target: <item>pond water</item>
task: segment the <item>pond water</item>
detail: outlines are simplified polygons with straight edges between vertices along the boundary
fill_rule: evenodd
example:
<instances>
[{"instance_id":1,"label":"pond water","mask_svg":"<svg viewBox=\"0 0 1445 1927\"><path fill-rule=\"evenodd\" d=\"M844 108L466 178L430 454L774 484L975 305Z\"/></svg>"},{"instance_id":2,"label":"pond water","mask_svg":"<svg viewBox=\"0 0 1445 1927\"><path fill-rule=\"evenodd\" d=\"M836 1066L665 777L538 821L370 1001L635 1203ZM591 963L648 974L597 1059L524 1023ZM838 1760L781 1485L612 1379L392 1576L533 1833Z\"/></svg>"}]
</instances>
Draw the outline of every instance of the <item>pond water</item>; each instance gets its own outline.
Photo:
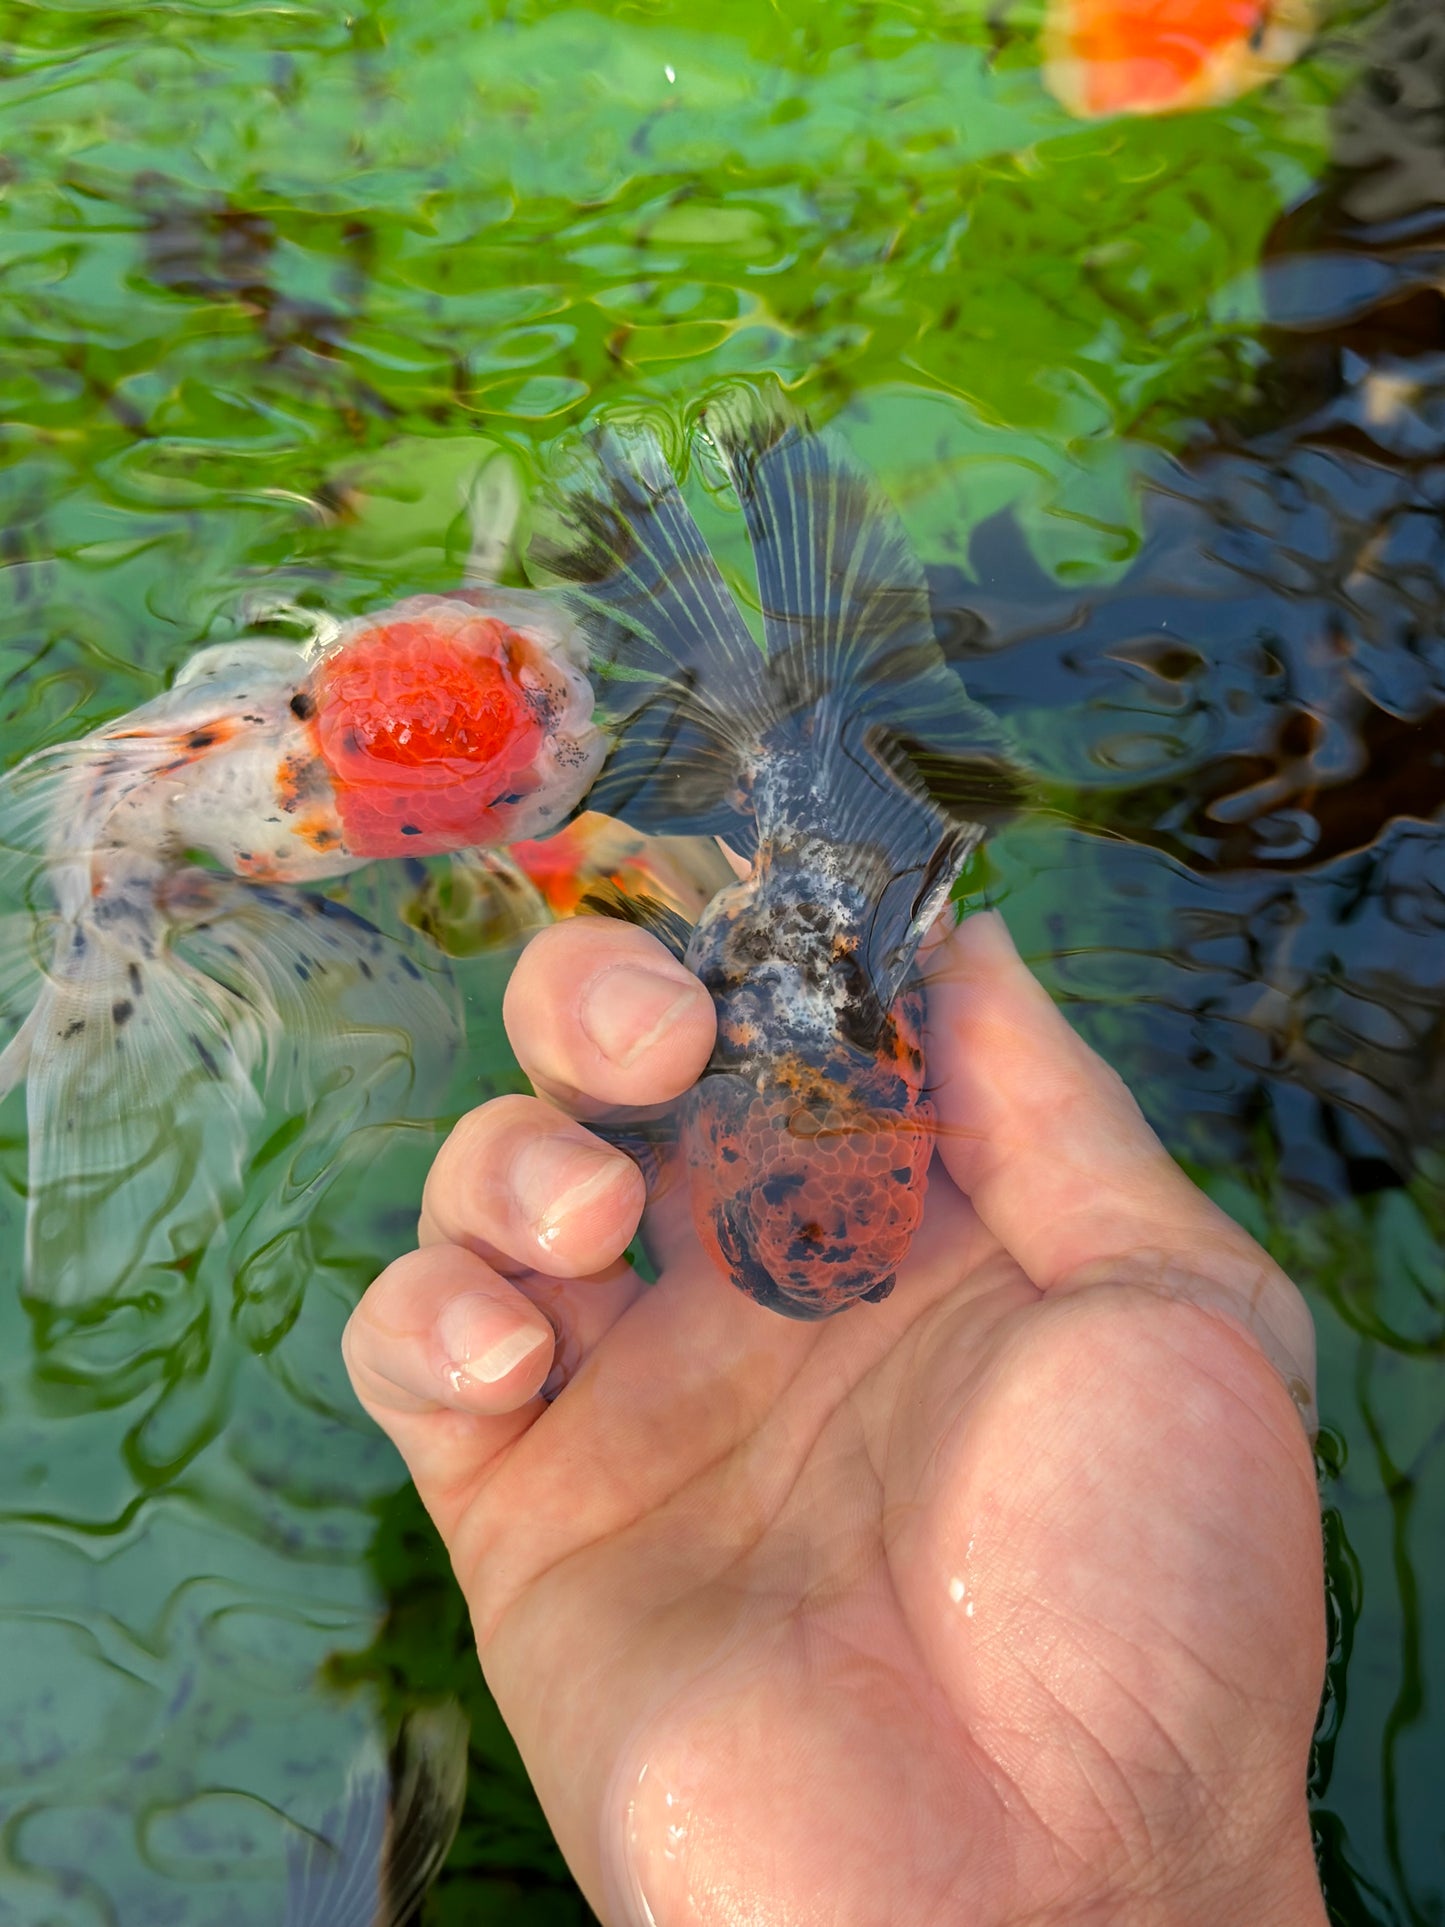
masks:
<instances>
[{"instance_id":1,"label":"pond water","mask_svg":"<svg viewBox=\"0 0 1445 1927\"><path fill-rule=\"evenodd\" d=\"M1313 1767L1319 1848L1336 1921L1445 1922L1439 1766L1445 1744L1445 835L1445 25L1434 0L1333 9L1308 57L1230 105L1162 118L1073 119L1039 84L1040 10L979 0L852 6L735 0L711 22L674 0L587 7L490 0L335 5L123 1L10 7L0 18L5 151L0 156L0 723L5 761L80 733L160 690L199 643L238 634L258 593L355 613L456 580L468 543L461 488L499 445L534 474L552 441L607 403L681 404L722 375L775 370L820 418L837 417L899 504L930 571L942 635L976 695L1009 725L1044 801L994 842L975 874L1071 1017L1126 1075L1176 1155L1302 1282L1319 1326L1333 1656ZM262 1130L224 1231L90 1325L47 1318L21 1301L24 1100L0 1113L0 1927L276 1923L294 1825L317 1826L412 1704L460 1697L473 1721L463 1829L422 1917L429 1922L586 1920L475 1670L461 1600L394 1454L354 1407L336 1351L344 1316L370 1275L408 1242L422 1171L445 1117L516 1079L498 1024L503 956L466 965L468 1051L400 1096L384 1078L339 1162L322 1124ZM403 881L380 867L338 893L386 925Z\"/></svg>"}]
</instances>

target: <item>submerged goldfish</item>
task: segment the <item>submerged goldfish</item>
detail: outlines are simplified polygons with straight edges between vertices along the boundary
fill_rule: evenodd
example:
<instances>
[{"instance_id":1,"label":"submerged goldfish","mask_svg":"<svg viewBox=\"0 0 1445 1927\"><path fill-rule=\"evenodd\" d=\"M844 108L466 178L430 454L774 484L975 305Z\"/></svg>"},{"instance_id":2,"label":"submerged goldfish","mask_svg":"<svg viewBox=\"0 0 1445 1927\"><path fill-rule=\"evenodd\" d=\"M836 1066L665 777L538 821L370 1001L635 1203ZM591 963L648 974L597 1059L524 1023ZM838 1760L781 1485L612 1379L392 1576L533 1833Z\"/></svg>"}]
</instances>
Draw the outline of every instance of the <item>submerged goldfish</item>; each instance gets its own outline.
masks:
<instances>
[{"instance_id":1,"label":"submerged goldfish","mask_svg":"<svg viewBox=\"0 0 1445 1927\"><path fill-rule=\"evenodd\" d=\"M589 809L546 839L524 839L505 848L486 847L462 852L443 873L429 872L404 910L408 921L423 931L448 955L466 955L517 941L551 921L598 909L599 892L611 903L644 901L690 919L736 874L712 838L651 836Z\"/></svg>"},{"instance_id":2,"label":"submerged goldfish","mask_svg":"<svg viewBox=\"0 0 1445 1927\"><path fill-rule=\"evenodd\" d=\"M259 1107L253 1074L301 1035L329 1041L346 1068L346 1038L385 1031L405 1039L446 1028L441 1004L406 954L328 900L272 886L341 875L372 859L532 837L560 823L580 801L603 757L581 635L551 599L532 593L482 589L414 598L373 617L335 626L319 653L256 639L204 649L189 662L171 690L80 740L34 754L0 783L0 844L36 871L39 922L23 918L30 970L14 941L0 958L0 1007L23 1008L27 973L34 1001L0 1056L0 1098L24 1079L29 1111L29 1238L32 1279L53 1303L93 1295L85 1280L172 1259L184 1234L178 1202L204 1171L218 1117L250 1117ZM76 1248L75 1216L104 1203L107 1250Z\"/></svg>"},{"instance_id":3,"label":"submerged goldfish","mask_svg":"<svg viewBox=\"0 0 1445 1927\"><path fill-rule=\"evenodd\" d=\"M1222 104L1272 78L1299 58L1313 31L1311 0L1050 0L1044 28L1044 83L1070 112L1089 119L1121 114L1154 115Z\"/></svg>"},{"instance_id":4,"label":"submerged goldfish","mask_svg":"<svg viewBox=\"0 0 1445 1927\"><path fill-rule=\"evenodd\" d=\"M721 836L751 869L705 907L681 952L714 996L719 1030L712 1062L685 1101L680 1123L697 1231L725 1274L756 1301L797 1318L817 1318L888 1293L921 1215L932 1143L917 991L907 984L918 946L988 825L1017 798L991 720L969 701L936 642L924 575L895 513L837 443L766 403L734 395L704 411L704 442L722 461L742 509L757 571L765 651L753 641L654 438L641 432L603 434L533 556L569 582L593 641L600 704L609 710L620 738L591 800L641 829Z\"/></svg>"}]
</instances>

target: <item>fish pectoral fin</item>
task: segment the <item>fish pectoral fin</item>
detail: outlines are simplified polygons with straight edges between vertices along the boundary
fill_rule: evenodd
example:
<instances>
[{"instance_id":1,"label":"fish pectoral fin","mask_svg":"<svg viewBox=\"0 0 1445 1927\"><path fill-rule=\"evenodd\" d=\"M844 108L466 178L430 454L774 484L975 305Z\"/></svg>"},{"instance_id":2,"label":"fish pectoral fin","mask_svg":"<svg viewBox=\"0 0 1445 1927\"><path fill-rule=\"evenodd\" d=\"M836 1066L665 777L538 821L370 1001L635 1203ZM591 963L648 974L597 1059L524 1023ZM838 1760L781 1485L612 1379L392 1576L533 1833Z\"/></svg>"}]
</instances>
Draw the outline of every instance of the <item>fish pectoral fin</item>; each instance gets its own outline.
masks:
<instances>
[{"instance_id":1,"label":"fish pectoral fin","mask_svg":"<svg viewBox=\"0 0 1445 1927\"><path fill-rule=\"evenodd\" d=\"M502 448L486 460L463 492L471 540L463 581L469 585L496 585L515 559L514 552L526 494L517 464L510 453Z\"/></svg>"},{"instance_id":2,"label":"fish pectoral fin","mask_svg":"<svg viewBox=\"0 0 1445 1927\"><path fill-rule=\"evenodd\" d=\"M600 881L583 895L579 904L579 914L591 914L629 923L646 930L664 944L679 961L683 960L693 927L679 912L644 893L628 894L610 882Z\"/></svg>"},{"instance_id":3,"label":"fish pectoral fin","mask_svg":"<svg viewBox=\"0 0 1445 1927\"><path fill-rule=\"evenodd\" d=\"M942 911L966 863L985 836L980 825L956 824L947 826L923 863L893 873L885 883L877 912L864 941L864 966L876 991L879 1011L889 1011L904 986L923 938Z\"/></svg>"}]
</instances>

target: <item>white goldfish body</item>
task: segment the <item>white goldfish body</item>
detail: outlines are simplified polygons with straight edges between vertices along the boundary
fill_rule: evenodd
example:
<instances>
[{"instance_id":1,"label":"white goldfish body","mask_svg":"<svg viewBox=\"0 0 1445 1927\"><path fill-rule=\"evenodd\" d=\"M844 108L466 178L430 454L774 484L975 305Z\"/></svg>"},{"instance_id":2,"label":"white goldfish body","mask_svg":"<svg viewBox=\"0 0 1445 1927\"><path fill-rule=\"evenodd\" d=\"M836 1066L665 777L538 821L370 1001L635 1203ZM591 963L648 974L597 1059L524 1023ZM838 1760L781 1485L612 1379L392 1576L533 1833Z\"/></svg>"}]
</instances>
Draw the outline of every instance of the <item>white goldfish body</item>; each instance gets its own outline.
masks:
<instances>
[{"instance_id":1,"label":"white goldfish body","mask_svg":"<svg viewBox=\"0 0 1445 1927\"><path fill-rule=\"evenodd\" d=\"M335 626L319 653L260 639L201 650L166 693L78 741L36 753L0 782L0 860L29 869L31 915L13 919L0 956L0 1005L19 1025L0 1056L0 1098L24 1079L29 1117L28 1273L31 1293L57 1306L92 1302L149 1265L177 1263L238 1181L248 1123L262 1107L258 1078L289 1077L302 1046L343 1067L364 1039L377 1060L394 1064L454 1038L446 999L402 948L328 899L284 886L341 875L374 858L510 842L554 829L578 803L604 757L579 633L547 596L481 588L411 599L373 617Z\"/></svg>"}]
</instances>

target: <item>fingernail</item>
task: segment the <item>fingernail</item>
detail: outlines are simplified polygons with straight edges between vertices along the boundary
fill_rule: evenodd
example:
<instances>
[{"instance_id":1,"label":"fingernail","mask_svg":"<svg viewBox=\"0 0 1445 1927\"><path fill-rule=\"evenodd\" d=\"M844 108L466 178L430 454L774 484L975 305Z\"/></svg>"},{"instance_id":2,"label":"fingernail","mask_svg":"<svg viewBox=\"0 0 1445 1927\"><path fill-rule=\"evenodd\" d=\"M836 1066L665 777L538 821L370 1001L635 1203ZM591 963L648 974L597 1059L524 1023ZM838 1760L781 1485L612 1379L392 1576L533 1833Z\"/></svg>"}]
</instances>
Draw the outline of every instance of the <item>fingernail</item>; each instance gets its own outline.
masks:
<instances>
[{"instance_id":1,"label":"fingernail","mask_svg":"<svg viewBox=\"0 0 1445 1927\"><path fill-rule=\"evenodd\" d=\"M479 1292L460 1294L447 1302L437 1315L436 1331L453 1373L453 1383L458 1376L488 1384L498 1383L534 1354L540 1367L542 1352L550 1353L551 1335L520 1319L516 1309Z\"/></svg>"},{"instance_id":2,"label":"fingernail","mask_svg":"<svg viewBox=\"0 0 1445 1927\"><path fill-rule=\"evenodd\" d=\"M622 1154L560 1136L531 1140L522 1145L513 1160L509 1176L513 1199L520 1217L543 1247L550 1249L565 1222L613 1187L636 1184L636 1166Z\"/></svg>"},{"instance_id":3,"label":"fingernail","mask_svg":"<svg viewBox=\"0 0 1445 1927\"><path fill-rule=\"evenodd\" d=\"M703 992L698 980L618 964L592 981L584 994L578 1013L582 1029L603 1055L619 1067L627 1067L662 1038Z\"/></svg>"}]
</instances>

